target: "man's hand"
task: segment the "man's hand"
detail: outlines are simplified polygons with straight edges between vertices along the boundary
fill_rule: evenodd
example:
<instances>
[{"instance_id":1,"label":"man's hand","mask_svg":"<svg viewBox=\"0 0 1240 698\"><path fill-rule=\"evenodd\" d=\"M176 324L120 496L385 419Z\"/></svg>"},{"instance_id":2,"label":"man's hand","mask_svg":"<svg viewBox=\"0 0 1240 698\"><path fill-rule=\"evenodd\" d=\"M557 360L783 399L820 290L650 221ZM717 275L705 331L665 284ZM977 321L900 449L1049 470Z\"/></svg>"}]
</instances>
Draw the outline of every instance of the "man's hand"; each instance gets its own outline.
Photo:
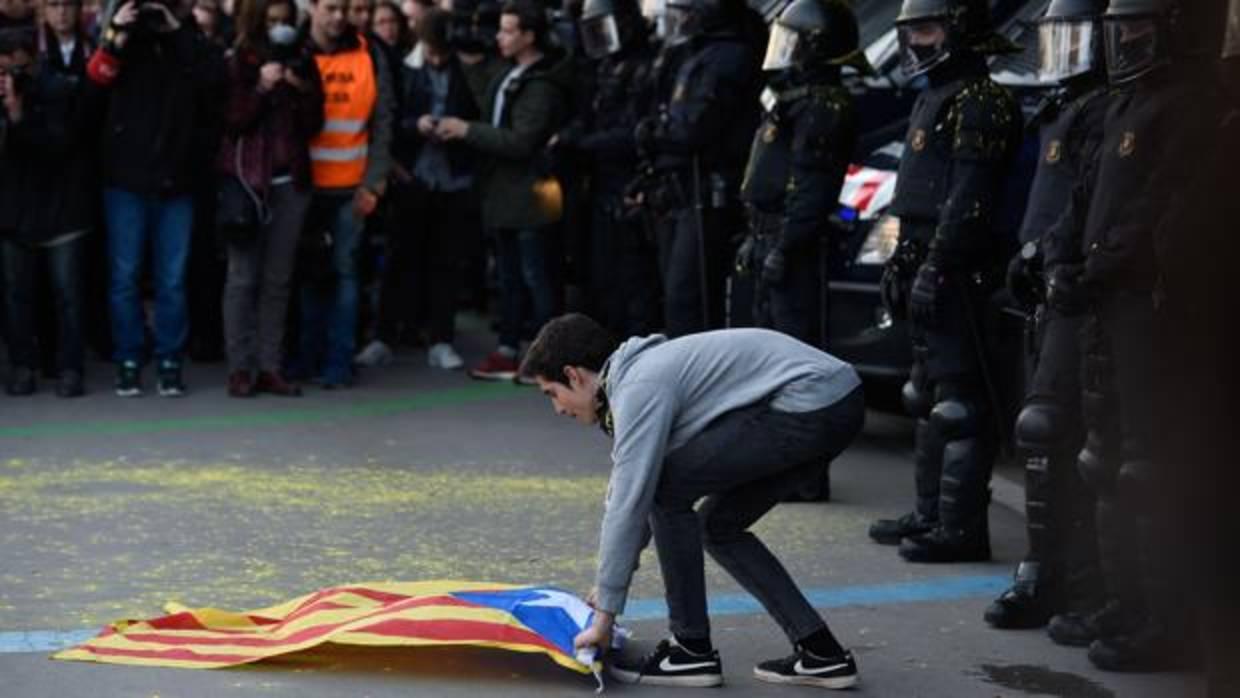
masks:
<instances>
[{"instance_id":1,"label":"man's hand","mask_svg":"<svg viewBox=\"0 0 1240 698\"><path fill-rule=\"evenodd\" d=\"M425 114L418 118L417 125L417 129L420 135L429 138L433 136L436 128L437 119L429 114Z\"/></svg>"},{"instance_id":2,"label":"man's hand","mask_svg":"<svg viewBox=\"0 0 1240 698\"><path fill-rule=\"evenodd\" d=\"M358 187L354 195L352 205L352 210L355 216L359 218L364 218L373 213L378 204L379 196L375 193L365 187Z\"/></svg>"},{"instance_id":3,"label":"man's hand","mask_svg":"<svg viewBox=\"0 0 1240 698\"><path fill-rule=\"evenodd\" d=\"M443 117L438 120L435 129L435 133L436 137L444 141L462 140L467 136L469 129L469 123L461 119L454 117Z\"/></svg>"},{"instance_id":4,"label":"man's hand","mask_svg":"<svg viewBox=\"0 0 1240 698\"><path fill-rule=\"evenodd\" d=\"M115 48L119 49L123 47L129 38L129 32L138 16L138 6L136 0L129 0L120 6L113 15L110 24L111 37L109 39L105 32L105 37Z\"/></svg>"},{"instance_id":5,"label":"man's hand","mask_svg":"<svg viewBox=\"0 0 1240 698\"><path fill-rule=\"evenodd\" d=\"M310 85L299 77L292 68L286 66L282 66L281 79L295 89L304 93L309 91Z\"/></svg>"},{"instance_id":6,"label":"man's hand","mask_svg":"<svg viewBox=\"0 0 1240 698\"><path fill-rule=\"evenodd\" d=\"M265 93L273 89L284 76L285 70L283 66L277 62L267 62L260 67L258 87L259 91Z\"/></svg>"},{"instance_id":7,"label":"man's hand","mask_svg":"<svg viewBox=\"0 0 1240 698\"><path fill-rule=\"evenodd\" d=\"M574 638L574 650L586 647L594 647L600 657L610 649L614 622L614 616L606 611L596 610L594 616L593 622L590 627L584 630Z\"/></svg>"}]
</instances>

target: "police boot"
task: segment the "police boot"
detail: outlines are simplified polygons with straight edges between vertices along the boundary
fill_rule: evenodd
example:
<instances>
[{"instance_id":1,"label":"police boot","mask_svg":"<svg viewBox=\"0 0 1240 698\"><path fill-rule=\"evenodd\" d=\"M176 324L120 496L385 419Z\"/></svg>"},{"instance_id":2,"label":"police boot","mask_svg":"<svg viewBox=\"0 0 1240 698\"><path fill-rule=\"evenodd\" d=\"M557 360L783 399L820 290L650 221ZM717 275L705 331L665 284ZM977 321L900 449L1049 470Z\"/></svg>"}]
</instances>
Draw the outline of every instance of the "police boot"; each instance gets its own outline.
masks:
<instances>
[{"instance_id":1,"label":"police boot","mask_svg":"<svg viewBox=\"0 0 1240 698\"><path fill-rule=\"evenodd\" d=\"M1128 608L1116 600L1112 599L1093 611L1074 611L1054 615L1047 624L1047 634L1055 644L1073 647L1088 647L1100 637L1122 634L1134 626L1136 611Z\"/></svg>"},{"instance_id":2,"label":"police boot","mask_svg":"<svg viewBox=\"0 0 1240 698\"><path fill-rule=\"evenodd\" d=\"M1041 572L1041 563L1033 561L1024 561L1017 567L1013 585L988 606L984 614L985 621L993 627L1000 629L1028 629L1040 627L1046 624L1053 613L1055 604L1053 595L1047 587L1049 580L1045 580L1046 575Z\"/></svg>"},{"instance_id":3,"label":"police boot","mask_svg":"<svg viewBox=\"0 0 1240 698\"><path fill-rule=\"evenodd\" d=\"M895 519L879 519L869 528L869 536L876 542L883 545L899 545L903 539L929 533L938 523L939 493L942 463L942 443L927 418L918 420L914 452L915 480L917 500L915 510ZM905 393L906 405L909 401L909 389L906 385Z\"/></svg>"},{"instance_id":4,"label":"police boot","mask_svg":"<svg viewBox=\"0 0 1240 698\"><path fill-rule=\"evenodd\" d=\"M1122 672L1153 672L1170 671L1185 668L1187 653L1183 644L1176 641L1166 625L1151 618L1148 618L1130 633L1100 637L1089 646L1088 657L1093 666L1105 671Z\"/></svg>"}]
</instances>

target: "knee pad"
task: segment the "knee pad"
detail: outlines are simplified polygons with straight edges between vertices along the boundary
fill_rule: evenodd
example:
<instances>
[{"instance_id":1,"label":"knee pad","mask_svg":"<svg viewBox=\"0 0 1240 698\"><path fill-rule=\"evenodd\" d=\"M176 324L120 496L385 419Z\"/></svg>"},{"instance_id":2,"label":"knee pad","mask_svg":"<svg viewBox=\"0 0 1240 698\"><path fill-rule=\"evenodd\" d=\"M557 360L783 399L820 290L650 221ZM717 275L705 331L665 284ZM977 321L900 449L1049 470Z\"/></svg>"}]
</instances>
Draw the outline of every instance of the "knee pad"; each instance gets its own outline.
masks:
<instances>
[{"instance_id":1,"label":"knee pad","mask_svg":"<svg viewBox=\"0 0 1240 698\"><path fill-rule=\"evenodd\" d=\"M912 417L923 418L928 415L932 406L931 394L914 378L910 378L902 387L902 400L907 413Z\"/></svg>"},{"instance_id":2,"label":"knee pad","mask_svg":"<svg viewBox=\"0 0 1240 698\"><path fill-rule=\"evenodd\" d=\"M1064 436L1065 422L1062 408L1057 404L1047 401L1030 401L1021 409L1015 424L1015 441L1018 448L1041 454L1047 454L1056 451Z\"/></svg>"},{"instance_id":3,"label":"knee pad","mask_svg":"<svg viewBox=\"0 0 1240 698\"><path fill-rule=\"evenodd\" d=\"M944 442L948 442L975 437L979 433L980 410L975 400L964 393L942 386L936 392L935 403L930 412L930 421Z\"/></svg>"},{"instance_id":4,"label":"knee pad","mask_svg":"<svg viewBox=\"0 0 1240 698\"><path fill-rule=\"evenodd\" d=\"M1154 464L1151 460L1143 458L1126 458L1119 469L1116 485L1118 492L1123 496L1133 496L1140 497L1150 492L1155 486Z\"/></svg>"}]
</instances>

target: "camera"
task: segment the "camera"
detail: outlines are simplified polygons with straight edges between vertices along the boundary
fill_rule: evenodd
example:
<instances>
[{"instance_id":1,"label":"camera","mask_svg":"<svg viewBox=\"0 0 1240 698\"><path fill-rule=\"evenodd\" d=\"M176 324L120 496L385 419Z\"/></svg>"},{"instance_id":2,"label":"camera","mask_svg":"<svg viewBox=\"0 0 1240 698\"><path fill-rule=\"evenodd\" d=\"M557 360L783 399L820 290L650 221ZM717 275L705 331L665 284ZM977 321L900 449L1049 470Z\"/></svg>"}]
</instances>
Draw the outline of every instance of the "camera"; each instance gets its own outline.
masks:
<instances>
[{"instance_id":1,"label":"camera","mask_svg":"<svg viewBox=\"0 0 1240 698\"><path fill-rule=\"evenodd\" d=\"M138 5L138 16L135 24L142 32L155 33L165 28L167 24L165 14L162 8L172 11L170 5L162 0L146 0Z\"/></svg>"}]
</instances>

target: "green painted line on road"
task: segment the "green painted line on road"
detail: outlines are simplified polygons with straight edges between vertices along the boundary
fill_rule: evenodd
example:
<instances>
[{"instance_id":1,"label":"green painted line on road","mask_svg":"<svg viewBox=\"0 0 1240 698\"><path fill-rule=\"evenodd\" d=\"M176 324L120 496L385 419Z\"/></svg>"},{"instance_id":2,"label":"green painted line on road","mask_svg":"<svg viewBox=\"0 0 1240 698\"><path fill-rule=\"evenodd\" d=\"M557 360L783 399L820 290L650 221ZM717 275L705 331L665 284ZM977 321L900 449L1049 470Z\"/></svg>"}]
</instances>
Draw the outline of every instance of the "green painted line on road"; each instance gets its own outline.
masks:
<instances>
[{"instance_id":1,"label":"green painted line on road","mask_svg":"<svg viewBox=\"0 0 1240 698\"><path fill-rule=\"evenodd\" d=\"M84 435L121 435L263 426L278 426L319 422L338 419L393 415L404 412L441 408L513 397L520 394L528 394L528 390L511 383L478 383L465 387L431 391L403 398L350 403L346 405L290 409L275 409L252 412L160 419L105 420L43 423L0 427L0 438L21 438L30 439Z\"/></svg>"}]
</instances>

